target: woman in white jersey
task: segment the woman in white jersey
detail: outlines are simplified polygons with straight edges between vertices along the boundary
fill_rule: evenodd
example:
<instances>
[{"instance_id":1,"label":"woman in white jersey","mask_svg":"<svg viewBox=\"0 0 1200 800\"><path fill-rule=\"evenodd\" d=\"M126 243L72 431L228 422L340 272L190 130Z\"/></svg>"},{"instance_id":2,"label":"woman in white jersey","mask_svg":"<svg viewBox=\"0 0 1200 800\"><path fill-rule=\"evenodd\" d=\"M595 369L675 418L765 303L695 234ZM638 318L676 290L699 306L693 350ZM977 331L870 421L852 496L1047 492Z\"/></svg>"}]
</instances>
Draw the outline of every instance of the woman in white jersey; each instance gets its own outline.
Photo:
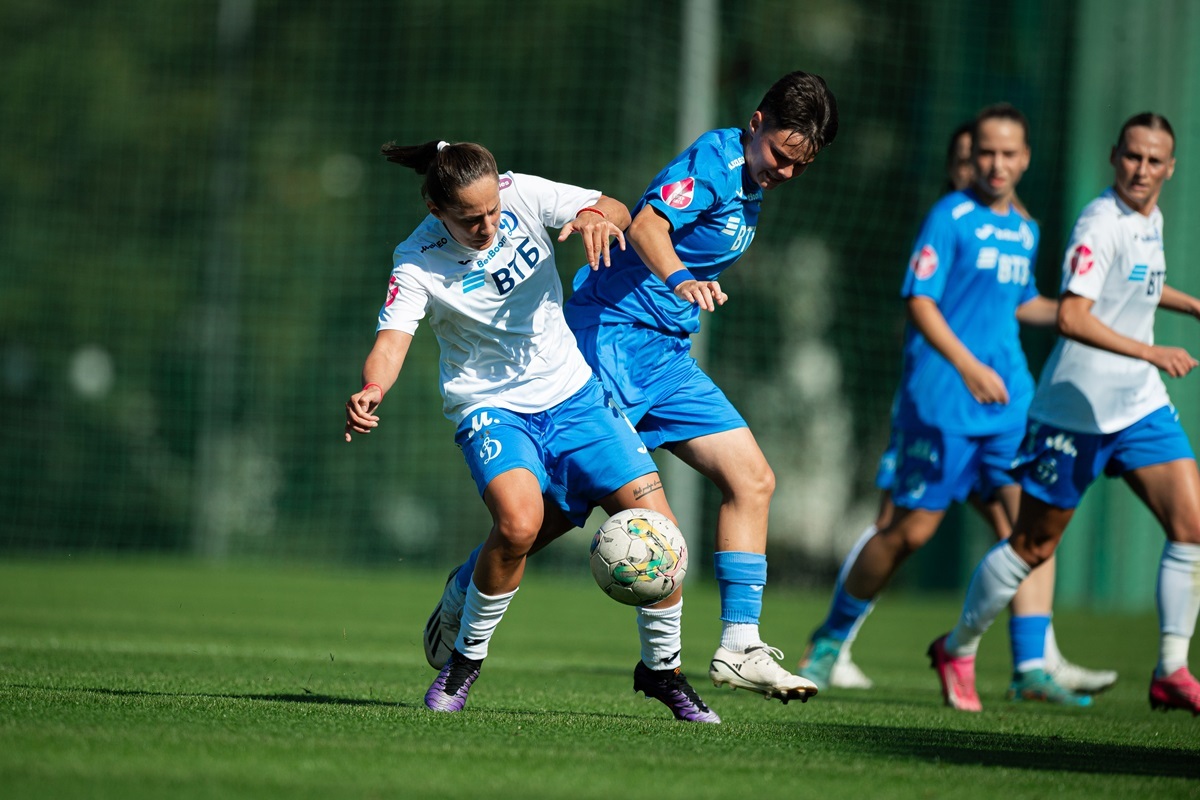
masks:
<instances>
[{"instance_id":1,"label":"woman in white jersey","mask_svg":"<svg viewBox=\"0 0 1200 800\"><path fill-rule=\"evenodd\" d=\"M1162 215L1156 201L1174 169L1174 134L1165 117L1147 112L1132 117L1123 125L1111 155L1115 183L1086 207L1076 223L1066 255L1058 324L1062 336L1044 368L1029 414L1027 433L1018 458L1023 497L1013 535L987 553L974 574L958 625L930 648L947 704L963 710L981 710L974 679L974 659L981 636L1024 579L1053 553L1087 486L1102 474L1122 477L1160 521L1167 538L1158 573L1157 596L1160 619L1159 659L1150 683L1149 697L1152 708L1181 708L1200 715L1200 684L1188 670L1187 654L1200 606L1200 471L1159 372L1178 378L1188 374L1199 363L1186 349L1153 344L1153 321L1158 307L1200 318L1200 300L1166 286Z\"/></svg>"},{"instance_id":2,"label":"woman in white jersey","mask_svg":"<svg viewBox=\"0 0 1200 800\"><path fill-rule=\"evenodd\" d=\"M386 301L379 315L376 340L362 370L363 387L346 404L345 440L375 429L382 400L397 379L420 319L427 319L439 342L444 414L457 425L456 439L494 523L468 585L456 642L424 700L434 711L461 712L487 652L489 640L520 583L527 555L540 531L560 532L582 524L596 504L611 513L630 507L647 507L672 517L655 466L630 424L606 395L577 348L562 314L562 290L548 228L562 228L558 241L580 232L590 265L608 264L610 236L624 248L623 230L631 220L626 206L598 192L511 172L499 175L493 155L480 144L431 142L415 146L384 145L382 155L425 176L421 191L431 214L395 250ZM677 669L659 677L656 696L680 718L703 722L719 722ZM673 634L653 641L659 655L680 650L677 626ZM679 589L663 606L681 603Z\"/></svg>"}]
</instances>

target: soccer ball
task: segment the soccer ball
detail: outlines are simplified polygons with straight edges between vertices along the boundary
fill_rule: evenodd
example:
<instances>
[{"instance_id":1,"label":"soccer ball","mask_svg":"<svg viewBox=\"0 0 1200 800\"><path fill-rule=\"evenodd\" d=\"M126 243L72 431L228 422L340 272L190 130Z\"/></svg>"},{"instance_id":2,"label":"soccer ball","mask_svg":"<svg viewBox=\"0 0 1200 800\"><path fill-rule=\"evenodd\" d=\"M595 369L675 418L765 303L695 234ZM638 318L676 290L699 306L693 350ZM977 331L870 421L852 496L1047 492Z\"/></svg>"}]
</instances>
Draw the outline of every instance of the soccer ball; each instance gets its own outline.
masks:
<instances>
[{"instance_id":1,"label":"soccer ball","mask_svg":"<svg viewBox=\"0 0 1200 800\"><path fill-rule=\"evenodd\" d=\"M597 584L610 597L628 605L641 606L653 604L666 598L683 582L688 562L688 553L683 534L672 521L661 513L646 509L626 509L609 518L594 535L590 548L590 567Z\"/></svg>"}]
</instances>

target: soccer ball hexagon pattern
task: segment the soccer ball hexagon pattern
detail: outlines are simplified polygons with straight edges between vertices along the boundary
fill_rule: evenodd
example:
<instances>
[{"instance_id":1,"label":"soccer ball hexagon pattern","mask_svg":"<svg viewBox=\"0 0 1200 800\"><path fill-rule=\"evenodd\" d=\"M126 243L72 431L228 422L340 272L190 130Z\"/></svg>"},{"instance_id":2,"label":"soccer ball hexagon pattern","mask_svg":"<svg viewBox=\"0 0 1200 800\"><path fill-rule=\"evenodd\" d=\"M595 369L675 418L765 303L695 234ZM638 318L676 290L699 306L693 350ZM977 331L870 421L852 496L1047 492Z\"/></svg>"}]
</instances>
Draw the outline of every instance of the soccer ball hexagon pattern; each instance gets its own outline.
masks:
<instances>
[{"instance_id":1,"label":"soccer ball hexagon pattern","mask_svg":"<svg viewBox=\"0 0 1200 800\"><path fill-rule=\"evenodd\" d=\"M590 567L596 582L605 593L622 603L637 606L651 605L668 597L684 581L688 560L686 543L680 529L663 514L647 509L627 509L609 518L594 535L590 548Z\"/></svg>"}]
</instances>

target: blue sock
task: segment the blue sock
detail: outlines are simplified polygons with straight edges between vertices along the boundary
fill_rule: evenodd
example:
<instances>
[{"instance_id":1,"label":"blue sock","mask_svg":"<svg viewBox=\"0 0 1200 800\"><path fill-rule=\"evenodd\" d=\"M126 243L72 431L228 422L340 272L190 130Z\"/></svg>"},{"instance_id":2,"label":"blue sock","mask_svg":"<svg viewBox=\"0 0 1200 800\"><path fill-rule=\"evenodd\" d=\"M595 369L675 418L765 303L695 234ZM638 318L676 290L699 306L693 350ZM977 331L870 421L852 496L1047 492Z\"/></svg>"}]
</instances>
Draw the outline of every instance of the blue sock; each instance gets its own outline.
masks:
<instances>
[{"instance_id":1,"label":"blue sock","mask_svg":"<svg viewBox=\"0 0 1200 800\"><path fill-rule=\"evenodd\" d=\"M465 593L472 579L473 574L476 562L483 545L479 544L469 555L455 576L455 580L459 588Z\"/></svg>"},{"instance_id":2,"label":"blue sock","mask_svg":"<svg viewBox=\"0 0 1200 800\"><path fill-rule=\"evenodd\" d=\"M816 635L831 637L840 641L844 641L849 637L859 620L872 608L873 598L859 599L849 594L840 582L835 587L829 614Z\"/></svg>"},{"instance_id":3,"label":"blue sock","mask_svg":"<svg viewBox=\"0 0 1200 800\"><path fill-rule=\"evenodd\" d=\"M1046 632L1051 620L1050 615L1034 615L1032 616L1011 616L1009 623L1011 644L1014 668L1015 672L1027 672L1031 670L1045 668L1045 646Z\"/></svg>"},{"instance_id":4,"label":"blue sock","mask_svg":"<svg viewBox=\"0 0 1200 800\"><path fill-rule=\"evenodd\" d=\"M714 554L715 574L718 584L721 607L721 621L736 623L758 624L762 605L762 593L767 579L767 560L764 554L735 551L721 551Z\"/></svg>"}]
</instances>

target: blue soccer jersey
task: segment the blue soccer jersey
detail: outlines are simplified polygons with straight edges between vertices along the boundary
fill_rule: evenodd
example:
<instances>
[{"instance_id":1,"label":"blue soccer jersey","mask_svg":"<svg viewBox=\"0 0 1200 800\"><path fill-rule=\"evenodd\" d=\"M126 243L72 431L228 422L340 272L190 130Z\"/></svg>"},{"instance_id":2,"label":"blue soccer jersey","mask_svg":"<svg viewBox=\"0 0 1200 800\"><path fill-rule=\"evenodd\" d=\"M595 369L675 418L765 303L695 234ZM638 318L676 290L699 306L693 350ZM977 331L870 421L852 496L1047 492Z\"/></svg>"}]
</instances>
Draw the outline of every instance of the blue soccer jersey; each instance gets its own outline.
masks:
<instances>
[{"instance_id":1,"label":"blue soccer jersey","mask_svg":"<svg viewBox=\"0 0 1200 800\"><path fill-rule=\"evenodd\" d=\"M657 174L633 211L635 217L648 203L663 214L672 226L670 237L677 255L699 281L714 280L740 257L754 238L763 191L746 173L741 129L729 128L706 132ZM683 336L699 331L699 307L676 296L642 261L633 248L613 252L611 266L594 271L584 265L575 278L575 291L564 309L571 329L579 330L603 323L631 323Z\"/></svg>"},{"instance_id":2,"label":"blue soccer jersey","mask_svg":"<svg viewBox=\"0 0 1200 800\"><path fill-rule=\"evenodd\" d=\"M981 404L973 398L958 372L910 323L906 332L898 421L902 424L915 415L920 422L954 434L969 436L994 434L1023 427L1034 386L1020 342L1015 309L1038 296L1033 271L1039 237L1038 225L1012 209L1002 216L983 206L969 190L950 193L937 202L928 215L914 247L902 291L904 298L927 297L933 299L953 332L978 360L995 370L1005 383L1010 399L1008 404Z\"/></svg>"}]
</instances>

